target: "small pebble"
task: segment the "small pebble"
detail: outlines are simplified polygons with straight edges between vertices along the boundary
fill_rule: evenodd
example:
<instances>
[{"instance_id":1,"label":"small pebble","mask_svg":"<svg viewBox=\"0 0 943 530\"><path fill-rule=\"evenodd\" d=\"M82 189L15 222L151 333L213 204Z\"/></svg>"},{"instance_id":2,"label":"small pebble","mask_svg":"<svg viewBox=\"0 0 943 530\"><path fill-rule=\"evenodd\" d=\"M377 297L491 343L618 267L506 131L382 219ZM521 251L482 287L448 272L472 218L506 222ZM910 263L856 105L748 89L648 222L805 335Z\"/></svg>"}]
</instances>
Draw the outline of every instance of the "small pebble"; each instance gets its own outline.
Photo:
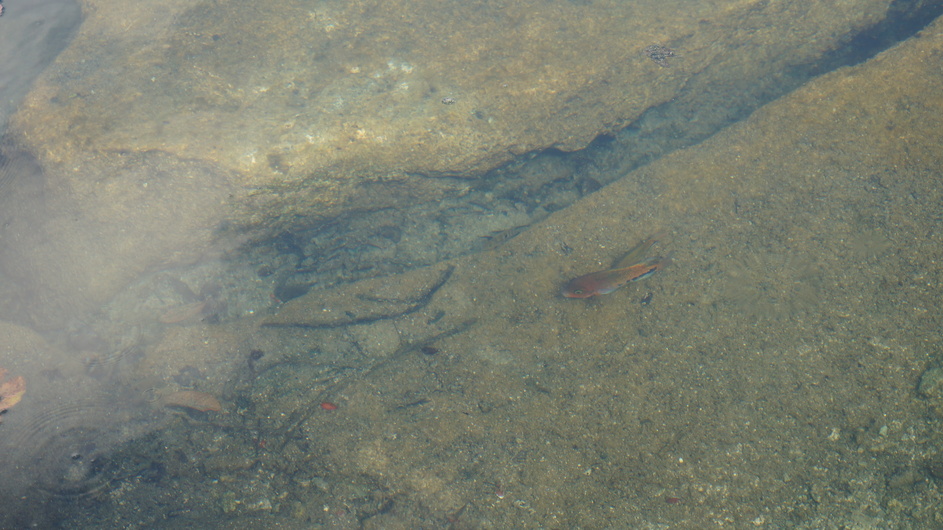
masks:
<instances>
[{"instance_id":1,"label":"small pebble","mask_svg":"<svg viewBox=\"0 0 943 530\"><path fill-rule=\"evenodd\" d=\"M669 48L658 44L653 44L645 48L642 53L661 67L668 67L670 66L667 59L673 57L677 57L677 54Z\"/></svg>"}]
</instances>

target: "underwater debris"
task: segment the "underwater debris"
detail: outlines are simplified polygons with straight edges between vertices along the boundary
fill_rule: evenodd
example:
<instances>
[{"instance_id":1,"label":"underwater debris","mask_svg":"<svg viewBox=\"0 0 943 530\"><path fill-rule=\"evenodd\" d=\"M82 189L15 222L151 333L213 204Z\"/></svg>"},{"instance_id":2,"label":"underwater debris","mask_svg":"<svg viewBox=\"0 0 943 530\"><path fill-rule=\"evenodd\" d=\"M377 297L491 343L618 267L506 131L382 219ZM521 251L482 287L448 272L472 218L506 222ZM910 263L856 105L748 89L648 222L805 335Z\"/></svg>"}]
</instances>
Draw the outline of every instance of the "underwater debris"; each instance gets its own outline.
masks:
<instances>
[{"instance_id":1,"label":"underwater debris","mask_svg":"<svg viewBox=\"0 0 943 530\"><path fill-rule=\"evenodd\" d=\"M249 355L247 360L250 371L255 371L256 366L255 363L262 359L264 355L264 351L257 349L252 349Z\"/></svg>"},{"instance_id":2,"label":"underwater debris","mask_svg":"<svg viewBox=\"0 0 943 530\"><path fill-rule=\"evenodd\" d=\"M674 50L658 44L653 44L645 48L642 53L661 67L669 67L670 65L666 59L673 57L678 57Z\"/></svg>"},{"instance_id":3,"label":"underwater debris","mask_svg":"<svg viewBox=\"0 0 943 530\"><path fill-rule=\"evenodd\" d=\"M222 408L221 404L216 397L210 394L203 392L191 390L183 390L171 394L165 397L163 401L164 405L170 407L180 407L194 410L200 412L220 412Z\"/></svg>"},{"instance_id":4,"label":"underwater debris","mask_svg":"<svg viewBox=\"0 0 943 530\"><path fill-rule=\"evenodd\" d=\"M4 381L8 371L0 367L0 414L16 405L21 399L25 391L25 381L22 376L18 376L8 381Z\"/></svg>"}]
</instances>

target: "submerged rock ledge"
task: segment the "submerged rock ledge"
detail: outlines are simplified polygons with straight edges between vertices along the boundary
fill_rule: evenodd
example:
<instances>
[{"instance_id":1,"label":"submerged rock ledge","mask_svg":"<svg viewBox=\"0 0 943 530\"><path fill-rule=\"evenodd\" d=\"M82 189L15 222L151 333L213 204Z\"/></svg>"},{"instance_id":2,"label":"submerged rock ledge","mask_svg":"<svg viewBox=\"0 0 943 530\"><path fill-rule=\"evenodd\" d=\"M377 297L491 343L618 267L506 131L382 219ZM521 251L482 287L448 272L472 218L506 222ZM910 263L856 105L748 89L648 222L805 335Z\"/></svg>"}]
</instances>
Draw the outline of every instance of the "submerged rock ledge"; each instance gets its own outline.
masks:
<instances>
[{"instance_id":1,"label":"submerged rock ledge","mask_svg":"<svg viewBox=\"0 0 943 530\"><path fill-rule=\"evenodd\" d=\"M144 270L191 262L238 242L223 227L266 232L287 229L300 221L329 218L348 212L440 198L467 185L461 181L423 177L447 176L474 177L521 154L547 148L579 150L598 135L622 128L648 109L680 96L696 103L703 94L744 86L824 54L852 34L881 20L891 0L788 2L739 1L626 3L622 2L409 3L361 1L319 5L296 1L266 2L127 2L88 0L83 5L85 20L76 39L39 80L12 122L12 142L39 162L45 182L42 201L25 237L12 236L7 268L45 307L32 309L34 325L57 325L71 311L97 307ZM653 58L642 51L655 44L675 50L675 56Z\"/></svg>"}]
</instances>

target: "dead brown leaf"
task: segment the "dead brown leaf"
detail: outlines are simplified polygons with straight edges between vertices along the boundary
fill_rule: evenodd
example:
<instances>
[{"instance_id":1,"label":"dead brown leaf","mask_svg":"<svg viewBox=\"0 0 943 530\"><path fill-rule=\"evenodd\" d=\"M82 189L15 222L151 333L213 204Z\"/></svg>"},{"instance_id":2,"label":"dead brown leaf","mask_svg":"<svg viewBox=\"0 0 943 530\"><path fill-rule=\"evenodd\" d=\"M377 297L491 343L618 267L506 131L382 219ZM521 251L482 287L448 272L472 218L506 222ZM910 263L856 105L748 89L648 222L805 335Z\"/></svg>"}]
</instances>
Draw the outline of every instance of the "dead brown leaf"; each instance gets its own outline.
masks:
<instances>
[{"instance_id":1,"label":"dead brown leaf","mask_svg":"<svg viewBox=\"0 0 943 530\"><path fill-rule=\"evenodd\" d=\"M163 401L165 406L176 407L183 407L202 412L212 411L217 412L221 411L222 407L217 398L210 394L203 392L191 390L185 390L172 393L165 397Z\"/></svg>"},{"instance_id":2,"label":"dead brown leaf","mask_svg":"<svg viewBox=\"0 0 943 530\"><path fill-rule=\"evenodd\" d=\"M6 411L18 403L25 392L25 381L22 376L18 376L8 381L4 381L8 371L0 367L0 412Z\"/></svg>"}]
</instances>

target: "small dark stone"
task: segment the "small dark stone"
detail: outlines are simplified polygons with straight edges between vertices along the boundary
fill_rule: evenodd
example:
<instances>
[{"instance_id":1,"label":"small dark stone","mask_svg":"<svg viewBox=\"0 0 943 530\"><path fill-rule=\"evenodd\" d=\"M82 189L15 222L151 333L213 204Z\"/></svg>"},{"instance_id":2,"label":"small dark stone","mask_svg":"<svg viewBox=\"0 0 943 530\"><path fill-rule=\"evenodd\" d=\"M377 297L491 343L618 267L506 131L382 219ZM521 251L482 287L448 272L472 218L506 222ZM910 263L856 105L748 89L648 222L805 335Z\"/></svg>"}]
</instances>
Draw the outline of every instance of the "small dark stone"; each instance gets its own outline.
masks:
<instances>
[{"instance_id":1,"label":"small dark stone","mask_svg":"<svg viewBox=\"0 0 943 530\"><path fill-rule=\"evenodd\" d=\"M597 180L591 177L584 177L579 181L578 188L581 196L584 196L593 193L597 191L603 187Z\"/></svg>"},{"instance_id":2,"label":"small dark stone","mask_svg":"<svg viewBox=\"0 0 943 530\"><path fill-rule=\"evenodd\" d=\"M394 505L394 500L387 498L380 501L377 506L377 514L384 514L388 513L392 510Z\"/></svg>"},{"instance_id":3,"label":"small dark stone","mask_svg":"<svg viewBox=\"0 0 943 530\"><path fill-rule=\"evenodd\" d=\"M431 346L425 345L427 346L421 346L420 348L420 352L425 355L430 356L437 354L439 351L438 349Z\"/></svg>"},{"instance_id":4,"label":"small dark stone","mask_svg":"<svg viewBox=\"0 0 943 530\"><path fill-rule=\"evenodd\" d=\"M939 459L930 462L927 466L927 470L931 476L935 479L939 480L943 480L943 459Z\"/></svg>"},{"instance_id":5,"label":"small dark stone","mask_svg":"<svg viewBox=\"0 0 943 530\"><path fill-rule=\"evenodd\" d=\"M250 412L255 410L255 405L251 398L245 395L238 395L234 397L233 402L237 409Z\"/></svg>"},{"instance_id":6,"label":"small dark stone","mask_svg":"<svg viewBox=\"0 0 943 530\"><path fill-rule=\"evenodd\" d=\"M151 462L151 464L139 474L139 477L143 482L152 484L161 482L167 475L167 469L162 463L154 461L156 462Z\"/></svg>"},{"instance_id":7,"label":"small dark stone","mask_svg":"<svg viewBox=\"0 0 943 530\"><path fill-rule=\"evenodd\" d=\"M260 360L264 355L264 351L257 349L252 349L249 354L248 359L248 366L251 371L255 371L256 368L255 363Z\"/></svg>"},{"instance_id":8,"label":"small dark stone","mask_svg":"<svg viewBox=\"0 0 943 530\"><path fill-rule=\"evenodd\" d=\"M399 227L391 225L387 225L379 228L377 232L378 235L395 243L401 242L402 235L402 231Z\"/></svg>"},{"instance_id":9,"label":"small dark stone","mask_svg":"<svg viewBox=\"0 0 943 530\"><path fill-rule=\"evenodd\" d=\"M276 286L274 290L274 294L277 299L283 303L307 294L311 288L311 284L285 284Z\"/></svg>"},{"instance_id":10,"label":"small dark stone","mask_svg":"<svg viewBox=\"0 0 943 530\"><path fill-rule=\"evenodd\" d=\"M645 48L642 53L661 67L666 67L670 66L667 59L673 57L677 57L677 54L672 50L664 46L657 44L653 44Z\"/></svg>"}]
</instances>

